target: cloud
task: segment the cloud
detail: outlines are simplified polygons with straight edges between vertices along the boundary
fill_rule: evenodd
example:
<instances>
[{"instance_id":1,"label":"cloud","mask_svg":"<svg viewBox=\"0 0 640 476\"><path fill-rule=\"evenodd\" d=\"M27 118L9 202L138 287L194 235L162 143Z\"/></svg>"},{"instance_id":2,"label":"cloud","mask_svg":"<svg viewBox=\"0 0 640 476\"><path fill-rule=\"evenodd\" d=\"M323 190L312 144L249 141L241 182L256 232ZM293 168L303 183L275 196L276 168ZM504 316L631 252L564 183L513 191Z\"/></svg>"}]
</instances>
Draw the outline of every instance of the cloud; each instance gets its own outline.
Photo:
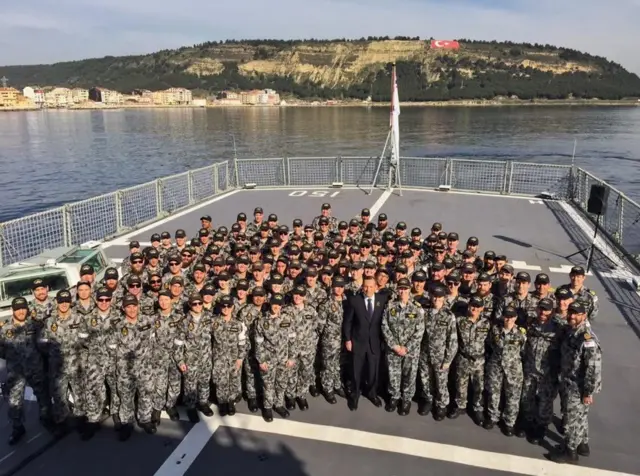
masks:
<instances>
[{"instance_id":1,"label":"cloud","mask_svg":"<svg viewBox=\"0 0 640 476\"><path fill-rule=\"evenodd\" d=\"M229 38L324 38L399 35L444 38L468 38L488 40L505 40L547 43L573 48L609 58L640 74L640 56L637 51L640 35L636 20L640 11L640 0L618 0L615 6L596 0L431 0L322 0L307 2L294 0L211 2L204 0L183 0L179 2L154 0L23 0L5 8L0 18L0 64L35 64L113 55L149 53L158 50Z\"/></svg>"}]
</instances>

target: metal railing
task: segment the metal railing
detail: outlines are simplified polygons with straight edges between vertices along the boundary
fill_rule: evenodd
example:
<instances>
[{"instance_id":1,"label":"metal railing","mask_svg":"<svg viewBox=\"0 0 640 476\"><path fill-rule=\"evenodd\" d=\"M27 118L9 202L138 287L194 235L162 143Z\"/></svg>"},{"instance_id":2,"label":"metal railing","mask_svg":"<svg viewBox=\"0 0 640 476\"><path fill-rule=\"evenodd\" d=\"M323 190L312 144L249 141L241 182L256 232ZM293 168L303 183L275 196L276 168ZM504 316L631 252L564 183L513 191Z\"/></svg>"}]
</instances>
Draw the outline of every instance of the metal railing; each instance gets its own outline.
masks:
<instances>
[{"instance_id":1,"label":"metal railing","mask_svg":"<svg viewBox=\"0 0 640 476\"><path fill-rule=\"evenodd\" d=\"M374 179L378 163L378 157L295 157L248 159L235 159L160 179L0 224L0 264L5 265L22 260L50 248L80 244L87 241L108 239L136 229L221 193L253 183L260 187L283 187L328 186L339 181L346 186L369 187ZM513 195L536 196L546 193L571 202L587 215L587 200L591 184L599 183L609 188L609 203L602 222L603 228L628 257L640 264L640 206L619 191L582 169L569 166L510 161L470 160L466 159L403 157L400 161L399 173L403 187L430 189L445 185L455 190ZM383 163L375 186L385 186L388 180L389 166Z\"/></svg>"}]
</instances>

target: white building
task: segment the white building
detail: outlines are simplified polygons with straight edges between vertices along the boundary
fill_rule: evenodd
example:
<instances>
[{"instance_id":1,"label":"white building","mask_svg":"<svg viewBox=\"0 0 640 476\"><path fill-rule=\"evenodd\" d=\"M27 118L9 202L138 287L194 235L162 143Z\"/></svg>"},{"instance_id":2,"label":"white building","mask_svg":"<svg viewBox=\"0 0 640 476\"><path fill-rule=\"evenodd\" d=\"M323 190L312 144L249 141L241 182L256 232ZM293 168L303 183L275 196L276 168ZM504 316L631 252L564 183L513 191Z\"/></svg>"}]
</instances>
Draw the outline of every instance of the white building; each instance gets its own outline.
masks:
<instances>
[{"instance_id":1,"label":"white building","mask_svg":"<svg viewBox=\"0 0 640 476\"><path fill-rule=\"evenodd\" d=\"M54 88L54 89L45 93L45 100L46 104L50 107L65 107L73 103L72 94L70 89L66 88Z\"/></svg>"},{"instance_id":2,"label":"white building","mask_svg":"<svg viewBox=\"0 0 640 476\"><path fill-rule=\"evenodd\" d=\"M23 89L23 95L24 97L32 100L35 102L35 91L32 87L28 86Z\"/></svg>"},{"instance_id":3,"label":"white building","mask_svg":"<svg viewBox=\"0 0 640 476\"><path fill-rule=\"evenodd\" d=\"M73 103L83 103L88 101L89 99L89 92L87 89L79 88L75 88L71 90L71 98Z\"/></svg>"}]
</instances>

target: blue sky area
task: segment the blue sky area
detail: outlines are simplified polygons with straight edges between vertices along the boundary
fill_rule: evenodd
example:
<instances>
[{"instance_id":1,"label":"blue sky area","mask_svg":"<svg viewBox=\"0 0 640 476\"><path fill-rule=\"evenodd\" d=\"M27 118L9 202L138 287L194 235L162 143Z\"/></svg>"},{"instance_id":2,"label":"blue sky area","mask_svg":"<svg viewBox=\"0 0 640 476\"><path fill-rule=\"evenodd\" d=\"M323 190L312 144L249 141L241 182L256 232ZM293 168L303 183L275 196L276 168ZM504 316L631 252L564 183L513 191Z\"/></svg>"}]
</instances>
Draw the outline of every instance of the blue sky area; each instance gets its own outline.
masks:
<instances>
[{"instance_id":1,"label":"blue sky area","mask_svg":"<svg viewBox=\"0 0 640 476\"><path fill-rule=\"evenodd\" d=\"M0 17L0 65L48 63L109 55L139 54L214 40L249 38L324 38L396 35L430 37L441 39L468 38L487 40L505 40L547 43L574 48L614 60L635 73L640 73L640 56L637 50L640 38L640 0L617 0L610 2L591 0L275 0L268 1L242 0L223 2L200 0L22 0L18 2L5 2Z\"/></svg>"}]
</instances>

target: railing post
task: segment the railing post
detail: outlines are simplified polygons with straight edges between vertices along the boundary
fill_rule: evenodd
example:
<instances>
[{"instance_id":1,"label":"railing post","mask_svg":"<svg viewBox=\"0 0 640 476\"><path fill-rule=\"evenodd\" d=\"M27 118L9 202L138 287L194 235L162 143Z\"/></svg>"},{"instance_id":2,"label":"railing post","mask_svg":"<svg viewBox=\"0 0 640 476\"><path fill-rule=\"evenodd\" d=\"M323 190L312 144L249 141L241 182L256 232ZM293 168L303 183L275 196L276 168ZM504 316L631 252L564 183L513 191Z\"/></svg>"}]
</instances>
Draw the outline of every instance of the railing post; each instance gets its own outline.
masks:
<instances>
[{"instance_id":1,"label":"railing post","mask_svg":"<svg viewBox=\"0 0 640 476\"><path fill-rule=\"evenodd\" d=\"M194 203L193 186L193 175L192 171L188 171L187 175L188 179L188 201L190 205Z\"/></svg>"},{"instance_id":2,"label":"railing post","mask_svg":"<svg viewBox=\"0 0 640 476\"><path fill-rule=\"evenodd\" d=\"M453 187L453 165L451 157L446 159L445 172L445 185L449 185L452 189Z\"/></svg>"},{"instance_id":3,"label":"railing post","mask_svg":"<svg viewBox=\"0 0 640 476\"><path fill-rule=\"evenodd\" d=\"M70 205L67 204L62 207L63 236L64 244L65 248L71 246L72 241L71 240L71 230L72 226L71 221Z\"/></svg>"},{"instance_id":4,"label":"railing post","mask_svg":"<svg viewBox=\"0 0 640 476\"><path fill-rule=\"evenodd\" d=\"M163 212L162 195L162 180L157 178L155 182L156 186L156 217L160 218Z\"/></svg>"},{"instance_id":5,"label":"railing post","mask_svg":"<svg viewBox=\"0 0 640 476\"><path fill-rule=\"evenodd\" d=\"M216 164L213 169L213 175L214 195L218 194L219 192L218 177L219 179L219 168L218 164Z\"/></svg>"},{"instance_id":6,"label":"railing post","mask_svg":"<svg viewBox=\"0 0 640 476\"><path fill-rule=\"evenodd\" d=\"M0 267L3 267L4 245L4 230L5 228L3 224L0 224Z\"/></svg>"},{"instance_id":7,"label":"railing post","mask_svg":"<svg viewBox=\"0 0 640 476\"><path fill-rule=\"evenodd\" d=\"M116 229L119 234L123 228L123 220L122 199L122 195L123 195L122 191L117 191L115 195L116 219Z\"/></svg>"},{"instance_id":8,"label":"railing post","mask_svg":"<svg viewBox=\"0 0 640 476\"><path fill-rule=\"evenodd\" d=\"M288 185L288 170L289 162L287 157L283 157L283 185Z\"/></svg>"},{"instance_id":9,"label":"railing post","mask_svg":"<svg viewBox=\"0 0 640 476\"><path fill-rule=\"evenodd\" d=\"M619 201L618 218L617 234L614 236L619 244L623 243L624 218L624 206L625 200L622 196L618 196L620 203Z\"/></svg>"},{"instance_id":10,"label":"railing post","mask_svg":"<svg viewBox=\"0 0 640 476\"><path fill-rule=\"evenodd\" d=\"M505 161L505 169L504 176L503 189L502 194L511 194L512 189L513 171L513 161Z\"/></svg>"}]
</instances>

